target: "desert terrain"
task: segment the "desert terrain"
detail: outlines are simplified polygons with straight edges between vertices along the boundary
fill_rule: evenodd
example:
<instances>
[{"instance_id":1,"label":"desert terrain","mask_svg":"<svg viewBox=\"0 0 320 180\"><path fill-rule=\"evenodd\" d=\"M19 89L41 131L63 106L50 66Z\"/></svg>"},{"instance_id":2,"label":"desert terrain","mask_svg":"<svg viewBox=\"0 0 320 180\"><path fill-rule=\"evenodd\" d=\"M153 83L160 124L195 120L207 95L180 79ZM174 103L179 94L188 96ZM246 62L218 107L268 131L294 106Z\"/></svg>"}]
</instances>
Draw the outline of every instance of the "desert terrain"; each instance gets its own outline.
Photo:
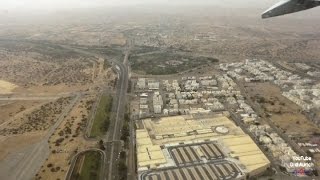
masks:
<instances>
[{"instance_id":1,"label":"desert terrain","mask_svg":"<svg viewBox=\"0 0 320 180\"><path fill-rule=\"evenodd\" d=\"M319 67L320 27L318 19L320 10L313 10L273 19L261 20L260 15L269 3L244 4L238 3L239 7L230 7L224 2L208 6L182 6L175 4L168 6L160 5L156 8L147 6L118 7L114 8L76 9L68 11L50 11L44 15L40 12L26 13L20 11L16 17L11 11L0 12L0 66L0 179L21 179L25 177L37 179L64 179L74 166L79 175L84 163L73 165L80 152L89 151L118 152L105 158L112 162L121 152L125 154L119 164L110 165L110 174L125 176L127 162L134 162L128 165L128 172L135 172L134 149L132 145L134 134L134 128L126 111L133 107L125 107L130 103L140 107L138 102L126 102L126 95L138 99L139 95L129 91L135 86L131 78L150 78L163 85L163 80L174 80L191 76L210 76L214 79L219 79L219 63L235 63L250 59L261 59L276 64L289 71L305 76L302 71L290 66L295 63L313 64L312 72L316 72ZM295 137L294 141L317 141L313 137L319 137L319 128L309 120L304 111L281 94L280 89L271 84L263 83L246 83L247 88L253 100L282 133L290 137ZM84 155L79 157L80 161L85 161ZM127 149L122 147L122 142L126 143ZM186 110L190 105L182 105ZM315 158L319 159L319 154L315 154ZM202 107L197 104L193 108ZM84 168L88 176L89 170Z\"/></svg>"},{"instance_id":2,"label":"desert terrain","mask_svg":"<svg viewBox=\"0 0 320 180\"><path fill-rule=\"evenodd\" d=\"M96 141L85 141L85 136L86 126L91 117L87 116L91 113L93 104L99 98L98 94L107 87L112 91L115 79L114 73L110 66L105 59L81 54L72 51L52 44L44 44L25 41L10 41L6 40L0 42L0 111L1 115L0 120L0 153L1 179L18 179L25 175L23 164L33 160L28 156L33 156L31 152L38 154L39 158L37 164L43 167L39 170L36 165L30 173L36 173L36 179L50 179L55 172L55 177L63 179L69 167L71 158L77 151L98 146ZM17 162L12 160L18 158L21 165L21 171L11 171L6 169L15 167ZM24 156L22 157L17 156L18 153ZM45 164L41 165L43 160L45 160ZM41 157L47 157L42 160ZM47 146L49 150L45 150Z\"/></svg>"}]
</instances>

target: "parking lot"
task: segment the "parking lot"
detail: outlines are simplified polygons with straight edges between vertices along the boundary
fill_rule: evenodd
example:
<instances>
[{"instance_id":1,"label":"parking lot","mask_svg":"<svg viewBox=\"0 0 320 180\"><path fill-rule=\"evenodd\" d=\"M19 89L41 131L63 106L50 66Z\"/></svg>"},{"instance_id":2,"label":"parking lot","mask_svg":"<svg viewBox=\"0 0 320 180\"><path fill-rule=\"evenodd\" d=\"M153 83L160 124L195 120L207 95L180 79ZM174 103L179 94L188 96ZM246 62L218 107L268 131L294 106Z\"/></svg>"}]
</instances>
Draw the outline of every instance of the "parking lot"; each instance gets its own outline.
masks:
<instances>
[{"instance_id":1,"label":"parking lot","mask_svg":"<svg viewBox=\"0 0 320 180\"><path fill-rule=\"evenodd\" d=\"M216 144L210 143L206 143L208 144L204 144L200 145L201 150L204 154L207 160L218 159L220 159L224 157L223 153L222 152L218 147Z\"/></svg>"},{"instance_id":2,"label":"parking lot","mask_svg":"<svg viewBox=\"0 0 320 180\"><path fill-rule=\"evenodd\" d=\"M218 146L218 145L212 142L208 142L210 143L203 143L188 145L181 145L173 147L168 148L169 151L177 166L195 164L203 162L205 160L206 162L209 161L213 160L222 159L224 158L224 155L222 151Z\"/></svg>"},{"instance_id":3,"label":"parking lot","mask_svg":"<svg viewBox=\"0 0 320 180\"><path fill-rule=\"evenodd\" d=\"M180 147L172 148L170 152L175 161L178 166L185 164L193 163L195 162L199 162L201 161L201 157L200 156L193 147L189 146L183 146L185 147Z\"/></svg>"},{"instance_id":4,"label":"parking lot","mask_svg":"<svg viewBox=\"0 0 320 180\"><path fill-rule=\"evenodd\" d=\"M202 180L213 180L215 179L220 180L233 179L238 176L241 172L235 164L224 159L225 155L224 155L223 151L216 142L203 142L205 143L187 144L183 144L167 148L177 167L166 168L158 169L160 170L149 171L142 173L140 179L143 180L193 180L197 179Z\"/></svg>"},{"instance_id":5,"label":"parking lot","mask_svg":"<svg viewBox=\"0 0 320 180\"><path fill-rule=\"evenodd\" d=\"M202 180L217 180L221 179L222 180L233 179L238 176L240 172L236 166L231 162L230 162L223 160L222 161L213 163L206 164L206 163L193 166L186 166L184 167L167 169L156 171L147 172L141 175L141 179L144 180L182 180L180 179L187 180L193 180L197 179Z\"/></svg>"}]
</instances>

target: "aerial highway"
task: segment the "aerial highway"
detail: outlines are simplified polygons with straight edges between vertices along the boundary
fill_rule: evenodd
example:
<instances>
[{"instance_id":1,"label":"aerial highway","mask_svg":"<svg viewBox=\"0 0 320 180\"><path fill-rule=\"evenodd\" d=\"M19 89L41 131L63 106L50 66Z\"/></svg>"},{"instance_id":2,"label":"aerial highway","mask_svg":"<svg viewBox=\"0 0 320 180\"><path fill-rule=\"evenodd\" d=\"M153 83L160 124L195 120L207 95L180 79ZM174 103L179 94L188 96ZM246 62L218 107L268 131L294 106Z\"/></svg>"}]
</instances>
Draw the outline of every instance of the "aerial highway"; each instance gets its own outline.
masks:
<instances>
[{"instance_id":1,"label":"aerial highway","mask_svg":"<svg viewBox=\"0 0 320 180\"><path fill-rule=\"evenodd\" d=\"M112 120L111 125L109 128L107 140L108 143L106 148L108 153L107 155L108 175L107 179L109 180L116 179L118 174L117 169L118 156L121 150L121 145L122 145L120 141L122 125L123 125L125 109L126 101L126 96L128 85L128 68L126 64L127 64L128 56L129 52L127 51L124 58L124 62L123 63L119 63L119 62L116 64L118 76L117 89L117 93L113 108L116 111L112 111L114 112L113 121Z\"/></svg>"},{"instance_id":2,"label":"aerial highway","mask_svg":"<svg viewBox=\"0 0 320 180\"><path fill-rule=\"evenodd\" d=\"M117 179L118 175L118 158L122 148L122 144L120 140L121 135L121 131L124 119L125 108L126 104L126 94L127 92L129 75L128 70L128 60L130 49L130 45L125 51L125 55L123 61L116 60L100 54L91 52L89 49L80 49L62 45L62 47L74 50L74 51L91 56L98 58L103 58L108 60L112 65L113 70L116 72L118 77L116 87L116 94L114 98L113 97L112 112L111 119L109 128L104 140L106 147L105 151L106 153L106 159L104 167L105 167L104 176L104 180L110 180Z\"/></svg>"}]
</instances>

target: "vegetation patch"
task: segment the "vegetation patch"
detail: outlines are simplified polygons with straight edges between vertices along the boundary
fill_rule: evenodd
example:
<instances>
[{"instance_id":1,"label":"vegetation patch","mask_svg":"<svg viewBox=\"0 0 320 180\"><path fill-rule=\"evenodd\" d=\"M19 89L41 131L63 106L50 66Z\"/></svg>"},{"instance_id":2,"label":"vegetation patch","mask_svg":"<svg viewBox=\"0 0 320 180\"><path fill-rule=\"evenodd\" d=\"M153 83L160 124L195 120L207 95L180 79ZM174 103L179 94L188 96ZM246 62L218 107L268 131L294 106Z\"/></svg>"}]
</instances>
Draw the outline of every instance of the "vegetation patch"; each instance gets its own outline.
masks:
<instances>
[{"instance_id":1,"label":"vegetation patch","mask_svg":"<svg viewBox=\"0 0 320 180\"><path fill-rule=\"evenodd\" d=\"M113 59L116 60L122 61L124 57L123 51L122 51L121 47L119 47L115 45L110 45L112 46L102 46L104 47L98 46L96 46L86 47L91 50L90 51L101 54L108 56L108 57Z\"/></svg>"},{"instance_id":2,"label":"vegetation patch","mask_svg":"<svg viewBox=\"0 0 320 180\"><path fill-rule=\"evenodd\" d=\"M160 49L156 47L146 46L135 46L133 50L130 52L133 54L151 53L150 52L161 50Z\"/></svg>"},{"instance_id":3,"label":"vegetation patch","mask_svg":"<svg viewBox=\"0 0 320 180\"><path fill-rule=\"evenodd\" d=\"M44 131L48 129L54 124L61 113L62 113L64 108L65 108L71 103L72 97L64 97L52 102L48 102L50 103L45 104L31 112L26 114L25 116L21 118L17 118L5 128L4 128L0 130L0 135L4 136L22 134L39 131Z\"/></svg>"},{"instance_id":4,"label":"vegetation patch","mask_svg":"<svg viewBox=\"0 0 320 180\"><path fill-rule=\"evenodd\" d=\"M0 39L0 47L4 48L10 52L18 52L23 51L30 52L34 52L45 55L51 57L46 59L50 60L54 60L56 61L61 59L76 58L83 57L83 55L80 56L79 53L75 52L75 51L64 48L58 45L53 44L44 42L45 41L32 41L24 40L20 41L16 40L6 40Z\"/></svg>"},{"instance_id":5,"label":"vegetation patch","mask_svg":"<svg viewBox=\"0 0 320 180\"><path fill-rule=\"evenodd\" d=\"M126 157L126 153L125 151L121 151L120 154L118 168L119 176L119 180L126 180L127 178L127 172Z\"/></svg>"},{"instance_id":6,"label":"vegetation patch","mask_svg":"<svg viewBox=\"0 0 320 180\"><path fill-rule=\"evenodd\" d=\"M94 120L91 130L90 135L90 137L100 137L106 133L110 124L110 114L112 107L112 97L107 95L102 95L99 105L98 105Z\"/></svg>"},{"instance_id":7,"label":"vegetation patch","mask_svg":"<svg viewBox=\"0 0 320 180\"><path fill-rule=\"evenodd\" d=\"M128 140L130 139L128 139L130 135L130 131L129 126L130 117L129 113L125 113L124 120L125 120L122 128L121 135L120 139L125 142L124 143L125 148L128 148L129 143Z\"/></svg>"},{"instance_id":8,"label":"vegetation patch","mask_svg":"<svg viewBox=\"0 0 320 180\"><path fill-rule=\"evenodd\" d=\"M101 153L100 153L96 151L89 151L91 152L87 152L77 159L76 166L72 175L71 179L74 180L94 180L99 179L100 174L101 170L101 164L102 158Z\"/></svg>"},{"instance_id":9,"label":"vegetation patch","mask_svg":"<svg viewBox=\"0 0 320 180\"><path fill-rule=\"evenodd\" d=\"M143 72L147 74L160 75L173 74L181 72L204 65L208 65L219 61L218 59L210 57L198 56L197 57L188 55L182 53L170 52L156 52L151 54L135 55L131 55L130 60L132 69L137 72Z\"/></svg>"}]
</instances>

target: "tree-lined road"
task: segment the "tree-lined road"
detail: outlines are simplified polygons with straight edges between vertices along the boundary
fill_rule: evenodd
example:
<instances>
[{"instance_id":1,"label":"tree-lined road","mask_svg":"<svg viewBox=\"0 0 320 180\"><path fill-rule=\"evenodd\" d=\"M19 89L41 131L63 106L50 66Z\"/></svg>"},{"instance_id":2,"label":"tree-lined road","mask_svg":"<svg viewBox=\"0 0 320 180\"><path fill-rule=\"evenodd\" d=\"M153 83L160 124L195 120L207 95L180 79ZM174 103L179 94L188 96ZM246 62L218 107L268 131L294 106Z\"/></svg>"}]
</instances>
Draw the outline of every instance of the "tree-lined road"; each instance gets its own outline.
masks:
<instances>
[{"instance_id":1,"label":"tree-lined road","mask_svg":"<svg viewBox=\"0 0 320 180\"><path fill-rule=\"evenodd\" d=\"M118 166L117 168L119 158L119 154L122 148L121 145L122 145L120 141L121 133L122 126L123 126L125 110L126 102L126 96L128 85L128 65L127 67L128 54L128 50L125 55L123 63L115 62L116 70L118 74L117 89L117 96L114 102L114 106L113 107L114 111L114 115L108 133L107 142L112 142L107 144L107 152L110 154L107 154L107 164L108 170L107 168L108 174L107 179L110 180L118 179Z\"/></svg>"},{"instance_id":2,"label":"tree-lined road","mask_svg":"<svg viewBox=\"0 0 320 180\"><path fill-rule=\"evenodd\" d=\"M121 134L121 130L123 125L124 119L125 110L126 102L126 94L127 92L129 75L128 70L128 61L130 49L129 47L125 52L123 62L113 59L109 58L106 56L92 52L88 49L79 49L66 46L62 46L65 48L71 49L79 53L85 54L96 58L100 58L107 59L112 65L113 70L116 72L118 77L116 85L116 96L113 98L112 113L110 120L110 125L107 133L105 137L104 136L104 141L106 145L106 156L104 176L103 180L117 180L118 174L118 166L119 154L122 149L122 144L120 140Z\"/></svg>"}]
</instances>

